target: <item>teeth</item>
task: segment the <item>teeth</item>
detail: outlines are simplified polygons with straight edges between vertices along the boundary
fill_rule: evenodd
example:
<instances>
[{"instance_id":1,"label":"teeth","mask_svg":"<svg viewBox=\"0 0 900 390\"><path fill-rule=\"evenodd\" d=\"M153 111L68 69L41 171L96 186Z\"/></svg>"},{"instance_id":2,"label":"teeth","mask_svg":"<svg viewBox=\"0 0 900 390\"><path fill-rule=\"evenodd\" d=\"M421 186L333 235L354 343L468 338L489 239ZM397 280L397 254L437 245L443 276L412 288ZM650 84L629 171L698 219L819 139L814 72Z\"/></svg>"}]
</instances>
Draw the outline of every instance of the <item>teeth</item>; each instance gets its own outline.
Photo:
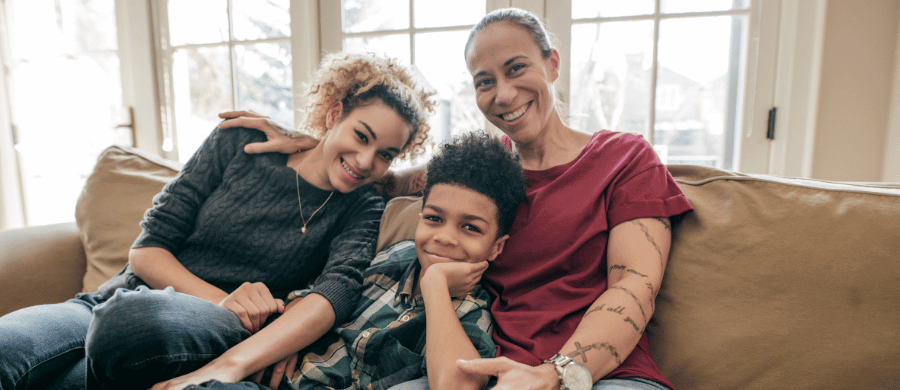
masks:
<instances>
[{"instance_id":1,"label":"teeth","mask_svg":"<svg viewBox=\"0 0 900 390\"><path fill-rule=\"evenodd\" d=\"M511 113L504 114L500 116L504 119L504 120L510 122L514 121L523 115L527 110L530 106L530 103L524 106L518 110Z\"/></svg>"},{"instance_id":2,"label":"teeth","mask_svg":"<svg viewBox=\"0 0 900 390\"><path fill-rule=\"evenodd\" d=\"M345 171L352 177L356 179L361 179L364 177L354 174L351 169L347 166L346 162L341 161L343 162L341 164Z\"/></svg>"}]
</instances>

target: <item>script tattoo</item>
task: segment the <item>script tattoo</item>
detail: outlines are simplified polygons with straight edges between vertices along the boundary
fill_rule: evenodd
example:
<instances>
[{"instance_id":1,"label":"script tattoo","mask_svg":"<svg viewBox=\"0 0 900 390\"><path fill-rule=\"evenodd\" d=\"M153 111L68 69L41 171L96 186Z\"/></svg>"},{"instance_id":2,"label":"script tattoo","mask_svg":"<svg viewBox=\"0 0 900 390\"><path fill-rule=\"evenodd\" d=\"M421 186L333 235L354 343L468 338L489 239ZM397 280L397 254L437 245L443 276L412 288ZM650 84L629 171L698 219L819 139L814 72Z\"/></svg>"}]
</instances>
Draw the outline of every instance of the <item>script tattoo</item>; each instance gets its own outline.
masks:
<instances>
[{"instance_id":1,"label":"script tattoo","mask_svg":"<svg viewBox=\"0 0 900 390\"><path fill-rule=\"evenodd\" d=\"M615 347L610 344L605 342L601 343L596 343L583 346L579 342L575 342L576 350L566 355L573 359L579 356L581 356L583 363L587 363L588 359L586 353L587 352L594 349L603 350L607 350L613 357L618 365L622 364L621 358Z\"/></svg>"},{"instance_id":2,"label":"script tattoo","mask_svg":"<svg viewBox=\"0 0 900 390\"><path fill-rule=\"evenodd\" d=\"M650 235L649 230L644 224L637 220L633 220L632 223L639 225L642 231L645 235L648 240L653 246L657 252L659 256L660 260L660 264L664 269L664 261L661 249L660 248L655 241L655 239Z\"/></svg>"},{"instance_id":3,"label":"script tattoo","mask_svg":"<svg viewBox=\"0 0 900 390\"><path fill-rule=\"evenodd\" d=\"M613 286L608 289L613 290L620 290L625 292L633 298L639 309L642 315L644 324L647 324L648 320L645 312L639 298L631 291L625 287L617 286ZM630 323L634 327L637 332L642 332L642 330L630 317L625 319L625 321Z\"/></svg>"}]
</instances>

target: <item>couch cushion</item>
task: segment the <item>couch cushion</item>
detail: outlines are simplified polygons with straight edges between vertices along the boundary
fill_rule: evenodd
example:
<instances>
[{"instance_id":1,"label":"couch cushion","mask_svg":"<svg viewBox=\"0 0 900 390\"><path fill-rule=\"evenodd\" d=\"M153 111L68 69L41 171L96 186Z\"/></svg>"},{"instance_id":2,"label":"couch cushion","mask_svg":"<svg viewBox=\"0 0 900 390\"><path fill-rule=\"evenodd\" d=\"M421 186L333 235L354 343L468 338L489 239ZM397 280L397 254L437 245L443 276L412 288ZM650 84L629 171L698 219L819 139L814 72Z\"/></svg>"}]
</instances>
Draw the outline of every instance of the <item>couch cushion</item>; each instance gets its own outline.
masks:
<instances>
[{"instance_id":1,"label":"couch cushion","mask_svg":"<svg viewBox=\"0 0 900 390\"><path fill-rule=\"evenodd\" d=\"M382 217L377 245L377 251L381 251L386 246L403 240L414 239L415 232L419 217L422 210L422 198L418 196L400 196L392 199L388 202Z\"/></svg>"},{"instance_id":2,"label":"couch cushion","mask_svg":"<svg viewBox=\"0 0 900 390\"><path fill-rule=\"evenodd\" d=\"M674 166L668 167L695 208L676 228L670 258L654 317L649 330L655 360L678 389L809 389L900 388L900 331L900 311L896 307L900 295L900 190L870 185L856 185L733 173L700 167Z\"/></svg>"},{"instance_id":3,"label":"couch cushion","mask_svg":"<svg viewBox=\"0 0 900 390\"><path fill-rule=\"evenodd\" d=\"M168 181L175 177L182 166L178 163L131 148L112 146L101 152L93 172L88 178L76 205L76 220L86 252L87 266L83 281L82 291L89 292L96 291L97 287L120 271L126 264L130 248L141 230L139 225L145 211L152 206L152 199Z\"/></svg>"}]
</instances>

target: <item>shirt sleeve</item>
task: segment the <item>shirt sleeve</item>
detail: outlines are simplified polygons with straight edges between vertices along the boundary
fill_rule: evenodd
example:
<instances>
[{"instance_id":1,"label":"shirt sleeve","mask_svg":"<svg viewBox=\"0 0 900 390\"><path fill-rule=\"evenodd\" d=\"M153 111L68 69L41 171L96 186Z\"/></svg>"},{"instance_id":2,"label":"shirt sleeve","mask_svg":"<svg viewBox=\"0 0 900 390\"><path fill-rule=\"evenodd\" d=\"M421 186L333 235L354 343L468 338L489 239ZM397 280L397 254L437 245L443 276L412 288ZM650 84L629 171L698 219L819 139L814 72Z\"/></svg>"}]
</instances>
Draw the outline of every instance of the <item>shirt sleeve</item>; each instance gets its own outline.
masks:
<instances>
[{"instance_id":1,"label":"shirt sleeve","mask_svg":"<svg viewBox=\"0 0 900 390\"><path fill-rule=\"evenodd\" d=\"M200 208L209 196L221 183L225 169L237 153L243 153L240 138L247 138L249 131L231 130L227 131L213 130L198 150L189 160L175 178L164 186L163 190L153 198L153 208L147 211L141 224L142 230L132 247L136 248L147 247L157 247L176 253L179 247L193 231L196 217Z\"/></svg>"},{"instance_id":2,"label":"shirt sleeve","mask_svg":"<svg viewBox=\"0 0 900 390\"><path fill-rule=\"evenodd\" d=\"M363 274L370 264L375 254L375 250L381 216L384 210L385 201L371 190L365 190L360 193L360 197L345 215L344 229L330 243L328 259L321 275L316 278L310 291L323 296L331 303L336 315L335 324L342 324L354 310L361 293Z\"/></svg>"},{"instance_id":3,"label":"shirt sleeve","mask_svg":"<svg viewBox=\"0 0 900 390\"><path fill-rule=\"evenodd\" d=\"M496 357L497 348L492 338L493 328L493 319L490 313L489 297L486 290L478 286L472 294L468 295L465 299L474 303L469 310L462 313L459 311L465 306L462 305L457 309L462 327L479 354L483 358L491 358Z\"/></svg>"},{"instance_id":4,"label":"shirt sleeve","mask_svg":"<svg viewBox=\"0 0 900 390\"><path fill-rule=\"evenodd\" d=\"M665 166L661 162L652 148L647 142L640 139L635 151L614 182L611 192L610 201L607 218L610 229L619 224L633 219L659 217L668 218L682 214L693 209L687 198L682 192Z\"/></svg>"}]
</instances>

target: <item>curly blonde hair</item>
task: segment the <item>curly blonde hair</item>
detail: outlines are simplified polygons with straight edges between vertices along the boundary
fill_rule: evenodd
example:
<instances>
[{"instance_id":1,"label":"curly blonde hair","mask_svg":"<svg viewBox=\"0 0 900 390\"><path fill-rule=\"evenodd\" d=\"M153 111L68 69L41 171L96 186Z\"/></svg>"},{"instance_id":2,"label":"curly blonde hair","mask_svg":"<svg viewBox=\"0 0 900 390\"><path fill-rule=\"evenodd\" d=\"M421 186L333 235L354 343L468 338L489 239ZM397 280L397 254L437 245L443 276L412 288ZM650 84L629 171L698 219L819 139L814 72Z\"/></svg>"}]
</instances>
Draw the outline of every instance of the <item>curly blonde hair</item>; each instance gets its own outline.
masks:
<instances>
[{"instance_id":1,"label":"curly blonde hair","mask_svg":"<svg viewBox=\"0 0 900 390\"><path fill-rule=\"evenodd\" d=\"M341 102L343 106L339 119L343 118L355 109L373 103L377 98L391 108L410 125L411 134L398 157L414 157L424 152L430 128L426 119L434 110L434 102L429 99L434 93L425 91L417 83L409 69L401 65L394 59L367 54L334 53L326 56L307 88L306 95L309 99L303 112L304 119L301 125L302 130L321 139L327 131L326 120L327 113L334 104Z\"/></svg>"}]
</instances>

